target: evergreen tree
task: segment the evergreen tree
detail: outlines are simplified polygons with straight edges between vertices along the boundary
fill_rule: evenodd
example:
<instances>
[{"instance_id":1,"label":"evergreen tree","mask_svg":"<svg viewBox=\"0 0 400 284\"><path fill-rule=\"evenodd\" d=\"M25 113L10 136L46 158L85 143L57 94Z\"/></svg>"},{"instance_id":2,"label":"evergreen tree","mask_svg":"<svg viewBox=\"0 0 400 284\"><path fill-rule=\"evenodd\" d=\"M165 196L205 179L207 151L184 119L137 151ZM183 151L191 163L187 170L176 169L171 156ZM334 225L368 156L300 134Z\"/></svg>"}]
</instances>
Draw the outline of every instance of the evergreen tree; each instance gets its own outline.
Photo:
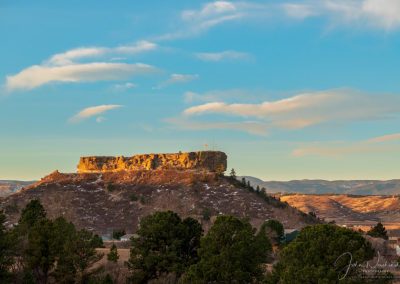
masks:
<instances>
[{"instance_id":1,"label":"evergreen tree","mask_svg":"<svg viewBox=\"0 0 400 284\"><path fill-rule=\"evenodd\" d=\"M28 234L28 241L27 246L24 252L24 258L25 268L31 271L37 283L41 283L45 284L48 283L49 274L55 264L55 259L56 257L54 252L52 249L52 244L54 233L53 228L53 224L50 220L46 219L42 219L34 223L32 227L30 227Z\"/></svg>"},{"instance_id":2,"label":"evergreen tree","mask_svg":"<svg viewBox=\"0 0 400 284\"><path fill-rule=\"evenodd\" d=\"M294 240L283 249L280 254L279 261L274 267L273 274L268 278L268 283L340 283L365 283L358 266L350 267L347 275L345 274L349 264L350 258L352 263L362 263L373 258L374 252L370 243L359 233L348 229L339 227L335 225L324 224L305 227ZM343 277L343 281L338 281Z\"/></svg>"},{"instance_id":3,"label":"evergreen tree","mask_svg":"<svg viewBox=\"0 0 400 284\"><path fill-rule=\"evenodd\" d=\"M232 180L236 180L236 173L234 169L235 168L232 168L230 173L230 177Z\"/></svg>"},{"instance_id":4,"label":"evergreen tree","mask_svg":"<svg viewBox=\"0 0 400 284\"><path fill-rule=\"evenodd\" d=\"M114 230L112 234L113 239L117 240L121 240L119 239L126 234L125 229L117 229L119 230Z\"/></svg>"},{"instance_id":5,"label":"evergreen tree","mask_svg":"<svg viewBox=\"0 0 400 284\"><path fill-rule=\"evenodd\" d=\"M367 233L369 235L375 238L381 238L387 240L388 238L387 232L385 228L381 222L378 222L376 226L372 227Z\"/></svg>"},{"instance_id":6,"label":"evergreen tree","mask_svg":"<svg viewBox=\"0 0 400 284\"><path fill-rule=\"evenodd\" d=\"M265 234L261 231L257 234L248 221L242 220L232 216L219 216L206 236L202 238L199 250L199 262L191 266L185 277L185 281L189 283L254 283L260 280L263 274L263 265L266 261L271 248L269 241Z\"/></svg>"},{"instance_id":7,"label":"evergreen tree","mask_svg":"<svg viewBox=\"0 0 400 284\"><path fill-rule=\"evenodd\" d=\"M281 241L284 236L284 229L283 225L279 221L271 219L263 223L262 227L260 228L264 229L269 238L274 245L278 245Z\"/></svg>"},{"instance_id":8,"label":"evergreen tree","mask_svg":"<svg viewBox=\"0 0 400 284\"><path fill-rule=\"evenodd\" d=\"M21 216L19 220L19 225L25 225L29 227L31 227L37 222L46 218L46 212L42 205L38 199L34 199L29 202L23 210L21 214Z\"/></svg>"},{"instance_id":9,"label":"evergreen tree","mask_svg":"<svg viewBox=\"0 0 400 284\"><path fill-rule=\"evenodd\" d=\"M102 257L95 249L98 239L91 233L85 230L77 231L75 227L72 223L68 222L62 217L58 218L53 221L46 218L46 213L43 207L38 200L33 200L23 209L19 224L11 231L12 238L16 240L17 244L13 250L15 259L18 259L22 265L20 273L16 276L17 282L28 283L43 283L54 282L53 277L57 283L78 283L87 281L88 277L88 269Z\"/></svg>"},{"instance_id":10,"label":"evergreen tree","mask_svg":"<svg viewBox=\"0 0 400 284\"><path fill-rule=\"evenodd\" d=\"M152 279L156 279L163 275L173 273L179 277L187 268L190 265L196 261L197 257L197 249L202 231L201 225L191 217L183 220L175 213L171 211L165 212L157 212L142 219L137 233L139 237L132 240L132 245L130 258L128 263L128 267L132 272L132 276L131 280L135 283L146 283Z\"/></svg>"},{"instance_id":11,"label":"evergreen tree","mask_svg":"<svg viewBox=\"0 0 400 284\"><path fill-rule=\"evenodd\" d=\"M6 230L4 223L6 219L4 213L0 210L0 283L8 283L11 277L10 268L14 262L13 255L13 246L14 244L10 235Z\"/></svg>"},{"instance_id":12,"label":"evergreen tree","mask_svg":"<svg viewBox=\"0 0 400 284\"><path fill-rule=\"evenodd\" d=\"M118 251L116 245L113 243L110 249L110 251L107 255L107 257L108 261L112 262L117 263L117 262L119 258Z\"/></svg>"}]
</instances>

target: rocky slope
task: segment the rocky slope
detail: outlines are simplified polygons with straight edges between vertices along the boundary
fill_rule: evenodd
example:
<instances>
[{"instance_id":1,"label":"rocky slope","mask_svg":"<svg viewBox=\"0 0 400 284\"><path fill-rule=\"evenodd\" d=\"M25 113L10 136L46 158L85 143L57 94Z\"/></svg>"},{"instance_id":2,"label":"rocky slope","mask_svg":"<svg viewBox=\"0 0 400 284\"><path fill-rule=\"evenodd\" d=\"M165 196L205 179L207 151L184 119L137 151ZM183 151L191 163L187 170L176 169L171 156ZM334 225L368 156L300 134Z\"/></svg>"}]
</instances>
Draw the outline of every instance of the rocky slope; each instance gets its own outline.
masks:
<instances>
[{"instance_id":1,"label":"rocky slope","mask_svg":"<svg viewBox=\"0 0 400 284\"><path fill-rule=\"evenodd\" d=\"M313 218L273 198L264 198L260 195L252 192L227 178L218 177L216 173L200 170L179 170L144 170L96 173L74 174L63 174L56 171L39 182L19 192L1 200L0 205L5 210L8 217L8 226L18 221L21 210L29 200L36 198L40 199L47 211L50 217L63 216L77 225L94 231L103 235L108 234L114 229L124 228L128 233L136 231L140 218L159 210L172 210L178 213L183 217L190 216L194 217L201 221L206 230L210 225L213 219L220 214L231 214L237 216L249 218L254 225L258 226L265 220L272 218L280 220L286 228L298 228L317 221ZM207 215L211 217L210 222Z\"/></svg>"},{"instance_id":2,"label":"rocky slope","mask_svg":"<svg viewBox=\"0 0 400 284\"><path fill-rule=\"evenodd\" d=\"M114 172L123 170L128 171L146 170L167 169L204 169L210 171L225 171L227 166L227 157L225 153L218 151L201 151L197 152L176 153L160 154L149 154L135 155L131 157L113 157L101 156L81 157L77 168L79 173L95 173Z\"/></svg>"},{"instance_id":3,"label":"rocky slope","mask_svg":"<svg viewBox=\"0 0 400 284\"><path fill-rule=\"evenodd\" d=\"M266 188L268 192L275 193L279 192L286 193L322 194L344 194L367 195L396 195L400 194L400 179L383 181L375 180L360 180L338 181L314 180L296 180L284 182L280 181L266 181L250 176L245 176L246 180L249 180L252 185Z\"/></svg>"}]
</instances>

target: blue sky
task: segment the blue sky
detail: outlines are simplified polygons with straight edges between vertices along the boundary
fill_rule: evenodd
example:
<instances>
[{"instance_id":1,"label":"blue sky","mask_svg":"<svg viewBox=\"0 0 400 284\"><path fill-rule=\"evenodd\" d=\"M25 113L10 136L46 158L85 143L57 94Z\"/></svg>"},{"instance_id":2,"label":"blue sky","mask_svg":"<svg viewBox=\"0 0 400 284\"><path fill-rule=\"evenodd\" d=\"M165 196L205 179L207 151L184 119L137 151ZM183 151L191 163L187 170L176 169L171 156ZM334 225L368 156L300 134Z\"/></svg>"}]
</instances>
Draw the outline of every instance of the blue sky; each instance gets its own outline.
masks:
<instances>
[{"instance_id":1,"label":"blue sky","mask_svg":"<svg viewBox=\"0 0 400 284\"><path fill-rule=\"evenodd\" d=\"M252 175L268 180L285 180L310 178L333 179L386 179L399 178L400 144L400 52L400 3L396 0L351 0L216 1L0 1L0 179L37 179L56 169L73 173L80 155L132 155L137 153L186 151L212 149L225 151L229 156L228 167L234 167L239 175Z\"/></svg>"}]
</instances>

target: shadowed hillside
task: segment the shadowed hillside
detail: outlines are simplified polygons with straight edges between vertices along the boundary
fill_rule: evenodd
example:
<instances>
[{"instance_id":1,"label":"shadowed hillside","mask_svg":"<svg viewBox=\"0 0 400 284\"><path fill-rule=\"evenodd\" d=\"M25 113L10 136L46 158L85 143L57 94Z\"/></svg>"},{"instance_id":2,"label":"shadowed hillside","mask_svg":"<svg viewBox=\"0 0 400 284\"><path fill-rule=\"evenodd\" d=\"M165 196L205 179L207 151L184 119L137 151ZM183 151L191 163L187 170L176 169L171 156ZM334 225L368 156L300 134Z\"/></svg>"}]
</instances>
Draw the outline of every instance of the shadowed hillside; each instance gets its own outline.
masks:
<instances>
[{"instance_id":1,"label":"shadowed hillside","mask_svg":"<svg viewBox=\"0 0 400 284\"><path fill-rule=\"evenodd\" d=\"M83 174L63 174L56 171L35 184L17 193L2 200L1 207L5 209L9 219L8 225L17 222L21 210L29 200L36 198L40 199L50 217L64 216L78 226L86 228L102 234L108 233L115 229L123 228L128 232L134 232L141 218L156 211L165 210L173 210L183 217L190 216L194 217L201 221L205 229L209 227L214 217L220 214L229 214L250 219L251 223L257 226L267 219L279 219L287 228L300 228L317 220L271 197L266 198L242 186L237 182L225 177L219 177L216 173L203 170L172 170L147 170L130 172L126 171Z\"/></svg>"}]
</instances>

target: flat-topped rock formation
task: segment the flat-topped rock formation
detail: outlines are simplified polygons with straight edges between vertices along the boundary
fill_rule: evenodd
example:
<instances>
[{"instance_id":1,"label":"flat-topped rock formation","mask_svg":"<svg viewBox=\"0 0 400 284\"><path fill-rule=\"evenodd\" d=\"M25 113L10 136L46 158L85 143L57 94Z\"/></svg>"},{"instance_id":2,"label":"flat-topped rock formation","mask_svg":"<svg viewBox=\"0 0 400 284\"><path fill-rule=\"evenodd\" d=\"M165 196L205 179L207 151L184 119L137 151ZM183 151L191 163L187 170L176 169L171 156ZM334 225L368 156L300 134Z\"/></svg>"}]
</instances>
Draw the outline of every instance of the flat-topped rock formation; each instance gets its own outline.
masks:
<instances>
[{"instance_id":1,"label":"flat-topped rock formation","mask_svg":"<svg viewBox=\"0 0 400 284\"><path fill-rule=\"evenodd\" d=\"M109 156L97 156L81 157L77 169L78 173L102 173L107 172L130 171L148 170L171 169L183 170L192 169L203 169L214 172L222 172L226 170L227 166L227 156L224 152L216 151L200 151L196 152L148 154L135 155L131 157L117 156L119 157Z\"/></svg>"}]
</instances>

